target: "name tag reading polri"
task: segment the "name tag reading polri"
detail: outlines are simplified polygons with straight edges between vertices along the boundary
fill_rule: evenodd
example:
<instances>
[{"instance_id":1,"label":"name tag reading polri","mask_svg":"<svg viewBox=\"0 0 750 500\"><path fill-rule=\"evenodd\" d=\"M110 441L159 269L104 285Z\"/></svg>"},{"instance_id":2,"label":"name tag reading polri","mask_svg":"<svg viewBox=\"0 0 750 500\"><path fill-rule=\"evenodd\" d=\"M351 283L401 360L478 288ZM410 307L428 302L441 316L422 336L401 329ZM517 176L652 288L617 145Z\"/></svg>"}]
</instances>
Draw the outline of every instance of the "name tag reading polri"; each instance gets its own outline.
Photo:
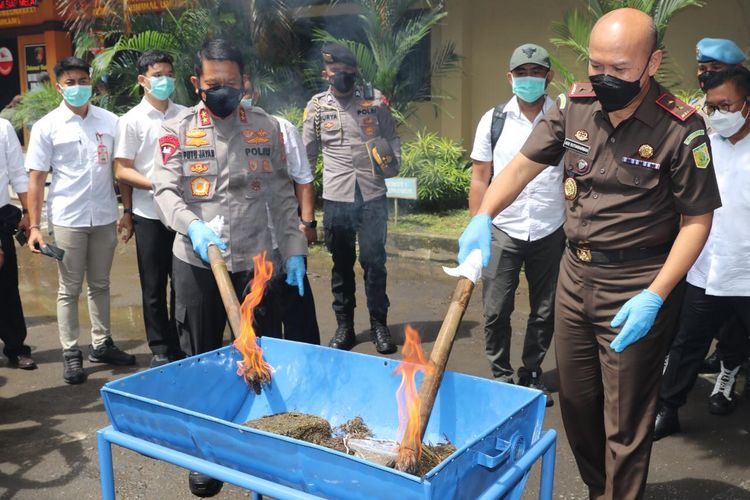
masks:
<instances>
[{"instance_id":1,"label":"name tag reading polri","mask_svg":"<svg viewBox=\"0 0 750 500\"><path fill-rule=\"evenodd\" d=\"M653 170L660 170L660 164L658 163L648 161L629 157L623 157L622 160L626 164L638 166L646 168Z\"/></svg>"}]
</instances>

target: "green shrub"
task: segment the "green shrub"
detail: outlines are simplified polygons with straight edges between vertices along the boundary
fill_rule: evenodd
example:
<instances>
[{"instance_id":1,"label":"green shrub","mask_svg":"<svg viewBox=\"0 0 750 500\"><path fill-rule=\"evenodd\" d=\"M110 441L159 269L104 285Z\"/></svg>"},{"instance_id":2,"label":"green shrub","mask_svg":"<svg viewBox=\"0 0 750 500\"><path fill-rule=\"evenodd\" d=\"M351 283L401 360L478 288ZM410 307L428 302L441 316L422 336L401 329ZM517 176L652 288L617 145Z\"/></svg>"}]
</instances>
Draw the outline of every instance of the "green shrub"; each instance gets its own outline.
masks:
<instances>
[{"instance_id":1,"label":"green shrub","mask_svg":"<svg viewBox=\"0 0 750 500\"><path fill-rule=\"evenodd\" d=\"M418 196L419 204L425 208L446 208L466 205L471 177L471 173L468 168L469 164L465 156L465 150L460 144L447 138L443 138L434 133L425 131L417 133L416 139L402 143L402 164L400 177L417 177Z\"/></svg>"},{"instance_id":2,"label":"green shrub","mask_svg":"<svg viewBox=\"0 0 750 500\"><path fill-rule=\"evenodd\" d=\"M30 126L59 105L62 100L62 96L57 91L55 87L50 84L45 84L26 93L21 101L13 108L8 109L4 111L3 117L9 120L15 129L19 130L26 126Z\"/></svg>"}]
</instances>

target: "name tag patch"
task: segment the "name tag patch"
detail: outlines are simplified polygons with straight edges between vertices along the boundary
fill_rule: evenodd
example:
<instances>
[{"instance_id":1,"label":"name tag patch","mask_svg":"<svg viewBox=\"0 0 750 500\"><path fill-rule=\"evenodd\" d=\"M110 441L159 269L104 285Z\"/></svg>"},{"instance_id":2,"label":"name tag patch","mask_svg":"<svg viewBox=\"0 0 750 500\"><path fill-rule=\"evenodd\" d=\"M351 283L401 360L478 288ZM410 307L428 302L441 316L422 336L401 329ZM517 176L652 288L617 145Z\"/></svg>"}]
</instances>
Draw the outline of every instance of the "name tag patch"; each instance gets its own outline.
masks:
<instances>
[{"instance_id":1,"label":"name tag patch","mask_svg":"<svg viewBox=\"0 0 750 500\"><path fill-rule=\"evenodd\" d=\"M570 150L584 155L588 155L590 151L590 146L581 143L576 141L569 138L566 138L563 143L563 147Z\"/></svg>"}]
</instances>

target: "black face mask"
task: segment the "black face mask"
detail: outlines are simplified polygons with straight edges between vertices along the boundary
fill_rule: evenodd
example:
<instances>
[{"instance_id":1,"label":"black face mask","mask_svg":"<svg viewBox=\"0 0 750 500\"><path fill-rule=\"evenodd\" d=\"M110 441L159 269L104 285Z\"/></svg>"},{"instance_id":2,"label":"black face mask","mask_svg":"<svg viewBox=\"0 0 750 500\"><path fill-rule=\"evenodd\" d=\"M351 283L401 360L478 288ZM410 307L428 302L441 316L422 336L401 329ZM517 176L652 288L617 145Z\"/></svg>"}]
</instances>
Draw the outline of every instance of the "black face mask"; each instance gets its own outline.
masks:
<instances>
[{"instance_id":1,"label":"black face mask","mask_svg":"<svg viewBox=\"0 0 750 500\"><path fill-rule=\"evenodd\" d=\"M242 89L238 89L233 87L223 86L217 86L205 90L201 89L200 93L205 95L204 103L212 113L221 118L225 118L234 112L240 104L242 97L244 93Z\"/></svg>"},{"instance_id":2,"label":"black face mask","mask_svg":"<svg viewBox=\"0 0 750 500\"><path fill-rule=\"evenodd\" d=\"M356 79L356 74L349 72L342 72L344 71L335 73L331 79L331 85L338 91L345 94L351 91L355 83Z\"/></svg>"},{"instance_id":3,"label":"black face mask","mask_svg":"<svg viewBox=\"0 0 750 500\"><path fill-rule=\"evenodd\" d=\"M700 88L705 91L706 85L717 76L721 72L713 71L705 71L698 76Z\"/></svg>"},{"instance_id":4,"label":"black face mask","mask_svg":"<svg viewBox=\"0 0 750 500\"><path fill-rule=\"evenodd\" d=\"M638 94L641 90L640 80L648 67L648 63L639 77L634 81L628 81L608 75L601 74L590 76L589 79L592 85L594 91L604 111L611 112L622 109L628 105Z\"/></svg>"}]
</instances>

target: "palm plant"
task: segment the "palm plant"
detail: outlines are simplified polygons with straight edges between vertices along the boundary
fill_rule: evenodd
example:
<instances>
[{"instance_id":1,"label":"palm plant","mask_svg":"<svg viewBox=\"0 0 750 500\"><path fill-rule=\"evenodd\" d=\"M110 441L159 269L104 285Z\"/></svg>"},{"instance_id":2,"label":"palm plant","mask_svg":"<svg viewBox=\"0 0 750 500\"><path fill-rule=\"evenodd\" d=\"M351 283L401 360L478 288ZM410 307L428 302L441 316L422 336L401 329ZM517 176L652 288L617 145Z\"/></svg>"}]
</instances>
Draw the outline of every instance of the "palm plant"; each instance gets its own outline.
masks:
<instances>
[{"instance_id":1,"label":"palm plant","mask_svg":"<svg viewBox=\"0 0 750 500\"><path fill-rule=\"evenodd\" d=\"M320 42L334 42L347 46L357 57L360 73L365 80L370 82L390 99L392 110L396 119L403 123L414 112L416 101L432 100L433 104L448 97L432 94L431 89L432 77L441 76L459 69L460 59L452 42L445 43L434 51L427 77L421 81L413 66L406 64L408 56L413 53L419 44L448 15L441 0L357 0L361 12L359 16L365 36L366 43L336 37L324 30L314 29L314 40ZM418 8L425 5L424 9Z\"/></svg>"},{"instance_id":2,"label":"palm plant","mask_svg":"<svg viewBox=\"0 0 750 500\"><path fill-rule=\"evenodd\" d=\"M679 69L670 56L664 45L664 38L670 20L674 14L688 7L701 7L706 3L702 0L586 0L584 9L575 9L565 13L562 22L553 23L552 27L557 36L549 39L555 46L569 49L576 55L577 61L582 63L588 60L588 48L590 32L597 20L609 11L625 7L631 7L642 11L653 17L657 32L657 47L664 52L664 58L656 78L666 87L674 87L680 83L681 79ZM556 68L566 81L563 87L567 88L575 79L574 72L566 68L558 61L552 61Z\"/></svg>"},{"instance_id":3,"label":"palm plant","mask_svg":"<svg viewBox=\"0 0 750 500\"><path fill-rule=\"evenodd\" d=\"M15 129L19 130L25 127L29 127L61 103L62 97L53 85L46 83L26 93L23 98L15 107L5 109L0 115L1 117L9 120Z\"/></svg>"}]
</instances>

